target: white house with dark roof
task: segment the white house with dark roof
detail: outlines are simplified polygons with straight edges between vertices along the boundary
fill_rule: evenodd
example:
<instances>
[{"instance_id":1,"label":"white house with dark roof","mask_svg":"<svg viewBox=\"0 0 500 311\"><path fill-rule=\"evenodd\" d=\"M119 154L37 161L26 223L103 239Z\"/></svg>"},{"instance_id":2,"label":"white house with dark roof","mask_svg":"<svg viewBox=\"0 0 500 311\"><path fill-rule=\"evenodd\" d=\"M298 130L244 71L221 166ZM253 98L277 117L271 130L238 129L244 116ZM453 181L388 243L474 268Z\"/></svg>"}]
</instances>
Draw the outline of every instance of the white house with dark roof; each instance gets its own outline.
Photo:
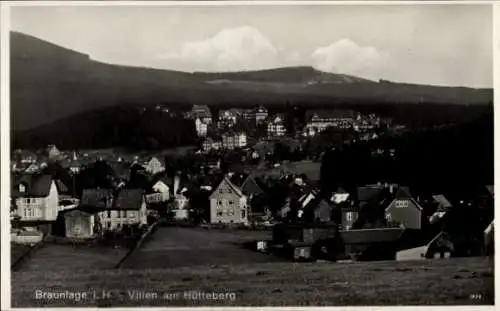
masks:
<instances>
[{"instance_id":1,"label":"white house with dark roof","mask_svg":"<svg viewBox=\"0 0 500 311\"><path fill-rule=\"evenodd\" d=\"M210 196L210 223L233 223L248 224L248 212L247 197L243 194L242 190L231 182L228 177L225 177L215 190Z\"/></svg>"},{"instance_id":2,"label":"white house with dark roof","mask_svg":"<svg viewBox=\"0 0 500 311\"><path fill-rule=\"evenodd\" d=\"M47 174L41 174L43 175L31 176L27 176L25 175L15 182L11 196L15 201L17 209L16 213L20 218L21 221L56 221L58 214L59 193L56 182L52 176Z\"/></svg>"},{"instance_id":3,"label":"white house with dark roof","mask_svg":"<svg viewBox=\"0 0 500 311\"><path fill-rule=\"evenodd\" d=\"M111 230L120 230L125 225L137 225L142 226L147 225L147 212L144 191L141 189L122 189L114 199L111 207L99 212L99 218L104 230L110 231Z\"/></svg>"}]
</instances>

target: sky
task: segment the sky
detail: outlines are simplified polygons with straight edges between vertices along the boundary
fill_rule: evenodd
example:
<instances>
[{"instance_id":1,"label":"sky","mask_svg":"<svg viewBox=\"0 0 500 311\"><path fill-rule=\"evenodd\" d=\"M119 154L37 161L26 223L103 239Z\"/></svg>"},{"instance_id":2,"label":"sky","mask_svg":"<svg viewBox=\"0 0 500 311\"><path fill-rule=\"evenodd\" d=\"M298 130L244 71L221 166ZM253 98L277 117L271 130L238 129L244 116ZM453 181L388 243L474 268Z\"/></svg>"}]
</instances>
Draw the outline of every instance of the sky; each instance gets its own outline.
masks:
<instances>
[{"instance_id":1,"label":"sky","mask_svg":"<svg viewBox=\"0 0 500 311\"><path fill-rule=\"evenodd\" d=\"M254 70L290 66L311 66L322 71L354 75L374 80L385 79L400 82L439 85L481 87L493 87L493 62L492 39L493 15L491 5L428 5L303 5L161 6L81 6L11 7L11 30L22 32L89 55L93 59L108 63L186 71L231 71Z\"/></svg>"}]
</instances>

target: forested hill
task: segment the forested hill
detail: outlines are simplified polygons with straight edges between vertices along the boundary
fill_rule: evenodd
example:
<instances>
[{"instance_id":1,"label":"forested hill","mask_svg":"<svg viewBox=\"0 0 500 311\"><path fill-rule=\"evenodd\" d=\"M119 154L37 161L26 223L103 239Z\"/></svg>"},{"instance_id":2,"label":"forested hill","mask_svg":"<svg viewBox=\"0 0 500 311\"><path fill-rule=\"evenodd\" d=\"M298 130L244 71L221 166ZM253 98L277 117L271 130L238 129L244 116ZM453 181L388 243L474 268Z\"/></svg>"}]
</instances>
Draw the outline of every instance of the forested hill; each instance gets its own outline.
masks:
<instances>
[{"instance_id":1,"label":"forested hill","mask_svg":"<svg viewBox=\"0 0 500 311\"><path fill-rule=\"evenodd\" d=\"M473 186L493 184L494 176L494 141L493 112L480 117L470 122L446 128L432 130L411 132L401 137L394 137L377 142L356 144L336 151L330 151L324 155L322 166L322 182L328 188L334 188L339 184L353 185L358 184L375 183L379 181L388 181L409 186L414 186L440 189L447 188L464 191ZM387 150L391 148L395 148L395 157L384 156L376 157L370 152L378 148Z\"/></svg>"},{"instance_id":2,"label":"forested hill","mask_svg":"<svg viewBox=\"0 0 500 311\"><path fill-rule=\"evenodd\" d=\"M448 104L471 105L492 103L492 90L455 87L444 87L368 81L361 78L345 75L320 72L309 67L278 68L269 70L229 73L188 73L175 71L106 64L92 60L88 55L73 51L22 33L11 32L11 94L12 128L16 130L30 129L84 112L110 107L127 105L140 106L162 103L163 104L189 106L193 104L251 106L258 104L273 105L293 104L310 105L319 104L333 106L341 104L346 105L358 103L372 104L385 103L402 105L428 103L426 104Z\"/></svg>"}]
</instances>

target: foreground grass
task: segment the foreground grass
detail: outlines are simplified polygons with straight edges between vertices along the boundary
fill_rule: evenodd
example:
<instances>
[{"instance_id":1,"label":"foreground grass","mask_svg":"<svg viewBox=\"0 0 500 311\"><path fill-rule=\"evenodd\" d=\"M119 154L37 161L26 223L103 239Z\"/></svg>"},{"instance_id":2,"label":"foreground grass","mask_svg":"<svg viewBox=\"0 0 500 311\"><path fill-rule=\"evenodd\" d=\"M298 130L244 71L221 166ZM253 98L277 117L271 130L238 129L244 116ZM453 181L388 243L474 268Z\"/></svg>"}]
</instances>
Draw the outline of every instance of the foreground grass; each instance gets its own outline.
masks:
<instances>
[{"instance_id":1,"label":"foreground grass","mask_svg":"<svg viewBox=\"0 0 500 311\"><path fill-rule=\"evenodd\" d=\"M269 263L237 265L184 267L164 269L118 270L100 270L47 272L13 272L12 277L12 307L65 306L181 306L185 305L196 306L206 305L217 306L271 306L286 305L290 306L323 305L339 306L352 305L423 305L450 304L454 305L475 304L493 304L494 290L493 266L485 257L407 262L347 263ZM87 298L77 302L70 300L35 300L35 290L50 291L76 291L97 292L97 298L90 294ZM236 300L195 300L183 299L183 291L220 292L231 292L236 294ZM128 291L158 292L160 298L134 300L129 297ZM99 299L102 290L111 291L111 297ZM163 293L180 293L179 297L172 296L164 297Z\"/></svg>"},{"instance_id":2,"label":"foreground grass","mask_svg":"<svg viewBox=\"0 0 500 311\"><path fill-rule=\"evenodd\" d=\"M33 251L29 258L20 263L18 267L18 271L43 271L47 273L71 273L80 270L87 272L96 269L112 269L125 255L128 250L123 248L117 249L95 245L94 246L63 244L52 244L48 243Z\"/></svg>"}]
</instances>

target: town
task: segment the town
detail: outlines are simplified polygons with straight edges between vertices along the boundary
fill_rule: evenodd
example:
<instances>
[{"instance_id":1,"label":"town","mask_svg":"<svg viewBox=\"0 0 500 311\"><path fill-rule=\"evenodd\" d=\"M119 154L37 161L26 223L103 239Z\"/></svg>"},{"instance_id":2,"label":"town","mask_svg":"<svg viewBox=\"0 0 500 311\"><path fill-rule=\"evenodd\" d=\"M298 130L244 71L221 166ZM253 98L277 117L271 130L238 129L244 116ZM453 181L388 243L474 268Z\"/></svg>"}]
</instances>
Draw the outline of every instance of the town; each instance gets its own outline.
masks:
<instances>
[{"instance_id":1,"label":"town","mask_svg":"<svg viewBox=\"0 0 500 311\"><path fill-rule=\"evenodd\" d=\"M2 155L5 210L4 243L11 284L2 293L2 308L93 307L241 307L491 305L495 302L494 242L495 186L492 5L339 5L299 3L173 3L62 6L10 5L7 0L2 39L9 50L1 60L10 78L2 80L2 134L11 142Z\"/></svg>"},{"instance_id":2,"label":"town","mask_svg":"<svg viewBox=\"0 0 500 311\"><path fill-rule=\"evenodd\" d=\"M306 122L300 131L290 136L283 116L270 114L263 105L250 109L226 109L214 117L207 106L195 105L181 117L191 121L200 139L198 146L177 148L172 152L121 152L117 150L78 150L62 151L52 144L42 151L15 150L12 156L11 207L13 268L21 263L26 253L34 249L37 244L93 242L133 250L146 235L158 235L157 226L169 227L238 230L242 236L249 235L244 243L249 251L266 253L296 261L325 260L335 261L356 260L399 260L492 255L493 235L493 185L485 185L459 197L456 193L432 192L382 180L374 184L340 186L329 191L321 183L321 160L325 152L325 145L311 151L311 142L324 132L339 133L339 140L328 148L365 142L404 131L406 126L394 124L373 114L365 115L349 110L312 110L306 112ZM373 156L397 157L395 149L372 149ZM156 106L150 109L170 114L169 109ZM462 230L464 214L471 230Z\"/></svg>"}]
</instances>

